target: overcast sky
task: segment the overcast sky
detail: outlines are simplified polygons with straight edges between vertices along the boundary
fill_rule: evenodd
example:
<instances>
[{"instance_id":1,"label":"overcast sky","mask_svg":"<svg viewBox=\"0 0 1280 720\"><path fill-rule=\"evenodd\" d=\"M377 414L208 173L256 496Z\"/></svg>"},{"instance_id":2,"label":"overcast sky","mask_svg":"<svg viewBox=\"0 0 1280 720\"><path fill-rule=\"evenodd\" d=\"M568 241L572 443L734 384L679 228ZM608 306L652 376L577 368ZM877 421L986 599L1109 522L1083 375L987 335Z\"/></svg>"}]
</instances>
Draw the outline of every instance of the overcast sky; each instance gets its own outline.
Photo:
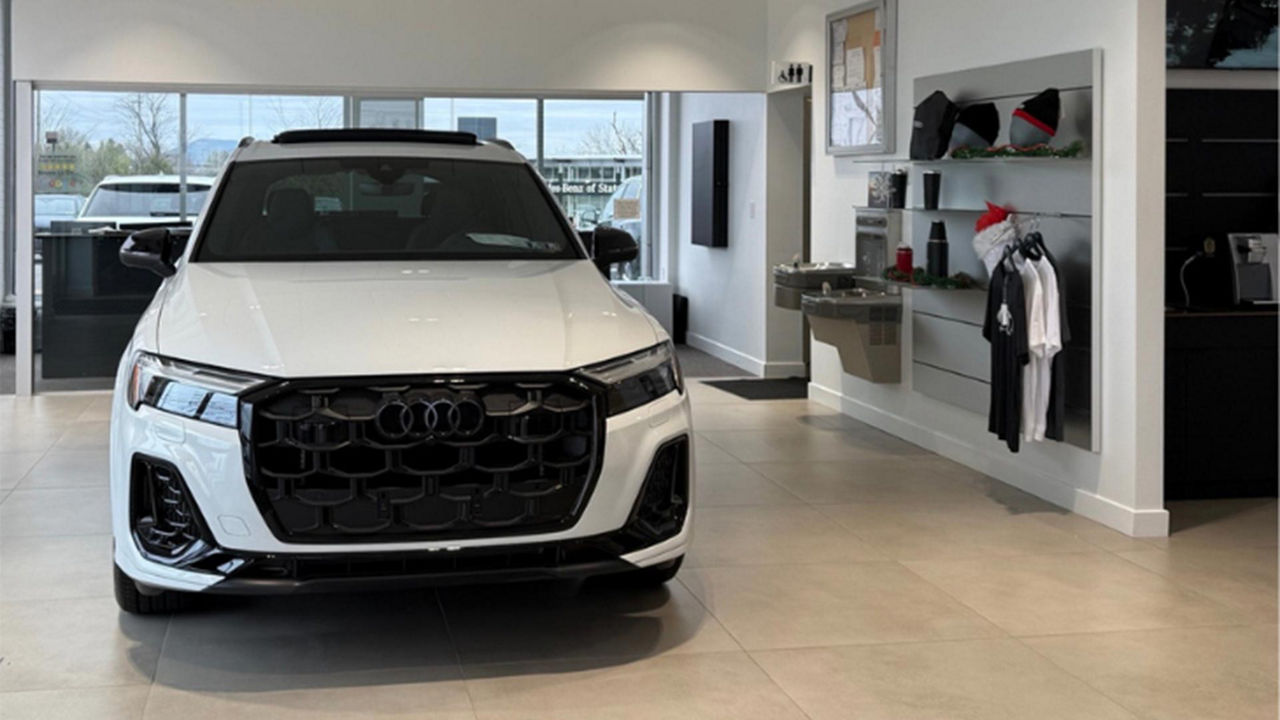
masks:
<instances>
[{"instance_id":1,"label":"overcast sky","mask_svg":"<svg viewBox=\"0 0 1280 720\"><path fill-rule=\"evenodd\" d=\"M336 127L342 122L342 97L188 94L188 134L194 140L221 140L234 142L245 136L268 138L288 127L313 127L322 120ZM536 103L532 99L427 98L422 109L425 127L455 130L458 116L498 117L498 136L508 140L529 157L536 155ZM546 100L545 107L546 156L579 154L581 137L593 127L607 125L616 111L620 124L640 129L643 123L643 102L638 100ZM48 91L39 93L43 119L65 118L65 123L84 132L94 141L124 137L129 129L115 107L123 93ZM378 100L364 106L367 119L370 115L379 126L395 125L401 118L412 122L412 104ZM177 94L173 94L170 101L173 111L173 145L177 147Z\"/></svg>"}]
</instances>

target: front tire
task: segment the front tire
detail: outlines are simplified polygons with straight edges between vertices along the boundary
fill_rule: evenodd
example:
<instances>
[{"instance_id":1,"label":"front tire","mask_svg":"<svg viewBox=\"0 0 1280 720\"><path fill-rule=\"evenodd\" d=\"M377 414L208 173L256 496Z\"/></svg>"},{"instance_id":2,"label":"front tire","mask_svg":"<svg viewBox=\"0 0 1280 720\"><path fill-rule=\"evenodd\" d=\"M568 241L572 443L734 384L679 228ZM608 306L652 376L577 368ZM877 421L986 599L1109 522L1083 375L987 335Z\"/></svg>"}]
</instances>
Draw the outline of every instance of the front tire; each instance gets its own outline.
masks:
<instances>
[{"instance_id":1,"label":"front tire","mask_svg":"<svg viewBox=\"0 0 1280 720\"><path fill-rule=\"evenodd\" d=\"M136 582L126 574L116 565L114 569L114 592L117 603L121 610L130 614L141 615L167 614L179 611L189 606L192 598L192 594L174 591L163 591L153 595L145 594L140 591Z\"/></svg>"}]
</instances>

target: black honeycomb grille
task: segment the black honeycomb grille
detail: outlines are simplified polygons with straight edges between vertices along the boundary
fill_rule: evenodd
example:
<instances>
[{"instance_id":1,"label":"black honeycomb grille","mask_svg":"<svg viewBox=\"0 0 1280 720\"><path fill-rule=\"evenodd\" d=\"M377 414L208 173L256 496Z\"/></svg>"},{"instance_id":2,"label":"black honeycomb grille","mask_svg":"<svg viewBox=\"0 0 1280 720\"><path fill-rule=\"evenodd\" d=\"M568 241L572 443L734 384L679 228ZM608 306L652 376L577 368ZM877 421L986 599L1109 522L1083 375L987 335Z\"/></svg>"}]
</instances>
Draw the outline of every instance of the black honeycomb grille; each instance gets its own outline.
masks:
<instances>
[{"instance_id":1,"label":"black honeycomb grille","mask_svg":"<svg viewBox=\"0 0 1280 720\"><path fill-rule=\"evenodd\" d=\"M291 542L369 542L455 539L555 531L573 525L588 500L603 453L603 415L599 391L575 378L556 376L540 378L497 378L480 381L331 381L285 382L244 398L242 430L246 471L252 493L275 535Z\"/></svg>"}]
</instances>

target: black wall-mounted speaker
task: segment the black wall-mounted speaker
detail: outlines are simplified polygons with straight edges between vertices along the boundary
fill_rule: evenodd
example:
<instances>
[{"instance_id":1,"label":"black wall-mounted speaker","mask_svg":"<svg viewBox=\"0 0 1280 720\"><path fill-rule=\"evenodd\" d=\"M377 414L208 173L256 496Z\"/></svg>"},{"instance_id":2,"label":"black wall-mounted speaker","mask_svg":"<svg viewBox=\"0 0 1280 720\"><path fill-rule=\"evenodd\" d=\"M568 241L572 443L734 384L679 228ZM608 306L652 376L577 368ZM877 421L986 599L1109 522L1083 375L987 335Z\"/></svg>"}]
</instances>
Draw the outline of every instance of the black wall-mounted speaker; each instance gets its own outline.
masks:
<instances>
[{"instance_id":1,"label":"black wall-mounted speaker","mask_svg":"<svg viewBox=\"0 0 1280 720\"><path fill-rule=\"evenodd\" d=\"M694 244L712 247L727 247L728 241L729 143L729 120L720 119L692 124L692 140L691 237Z\"/></svg>"}]
</instances>

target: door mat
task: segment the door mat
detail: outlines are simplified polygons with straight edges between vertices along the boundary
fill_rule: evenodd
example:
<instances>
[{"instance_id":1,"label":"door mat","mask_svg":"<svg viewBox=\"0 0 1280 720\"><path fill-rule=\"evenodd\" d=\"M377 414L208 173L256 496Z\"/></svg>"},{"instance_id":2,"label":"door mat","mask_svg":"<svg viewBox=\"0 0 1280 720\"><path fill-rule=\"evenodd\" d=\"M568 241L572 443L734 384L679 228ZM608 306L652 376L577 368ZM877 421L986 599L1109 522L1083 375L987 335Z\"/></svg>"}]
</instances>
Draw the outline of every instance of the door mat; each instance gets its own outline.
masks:
<instances>
[{"instance_id":1,"label":"door mat","mask_svg":"<svg viewBox=\"0 0 1280 720\"><path fill-rule=\"evenodd\" d=\"M807 390L808 380L804 378L787 378L785 379L752 379L704 381L704 383L748 400L766 400L803 399L807 398Z\"/></svg>"}]
</instances>

